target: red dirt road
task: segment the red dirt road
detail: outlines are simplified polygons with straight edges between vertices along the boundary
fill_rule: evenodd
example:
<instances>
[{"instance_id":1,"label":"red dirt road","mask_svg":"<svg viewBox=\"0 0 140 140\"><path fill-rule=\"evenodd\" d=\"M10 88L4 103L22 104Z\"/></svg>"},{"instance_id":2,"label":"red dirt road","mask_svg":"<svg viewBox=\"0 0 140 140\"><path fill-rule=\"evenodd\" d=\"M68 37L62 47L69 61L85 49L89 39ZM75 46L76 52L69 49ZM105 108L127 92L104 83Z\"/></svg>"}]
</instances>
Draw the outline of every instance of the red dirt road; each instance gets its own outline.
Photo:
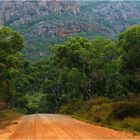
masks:
<instances>
[{"instance_id":1,"label":"red dirt road","mask_svg":"<svg viewBox=\"0 0 140 140\"><path fill-rule=\"evenodd\" d=\"M46 114L37 114L33 115L28 115L23 117L18 125L14 131L8 138L9 139L37 139L60 140L65 140L63 139L70 140L77 140L81 139L88 140L92 140L107 139L105 140L112 139L135 139L140 140L140 136L135 136L132 134L124 132L116 131L111 129L93 125L79 121L73 118L71 118L67 116L62 115Z\"/></svg>"}]
</instances>

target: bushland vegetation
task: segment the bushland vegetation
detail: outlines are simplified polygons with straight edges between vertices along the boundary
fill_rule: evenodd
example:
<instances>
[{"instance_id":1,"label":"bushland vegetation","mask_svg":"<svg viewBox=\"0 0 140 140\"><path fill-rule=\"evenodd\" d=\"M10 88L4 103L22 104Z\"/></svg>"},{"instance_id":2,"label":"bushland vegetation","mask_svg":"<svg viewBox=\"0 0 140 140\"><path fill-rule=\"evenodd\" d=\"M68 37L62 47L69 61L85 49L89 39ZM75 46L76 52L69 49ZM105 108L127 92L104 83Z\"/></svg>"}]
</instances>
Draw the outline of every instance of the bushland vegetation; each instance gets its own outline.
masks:
<instances>
[{"instance_id":1,"label":"bushland vegetation","mask_svg":"<svg viewBox=\"0 0 140 140\"><path fill-rule=\"evenodd\" d=\"M15 108L19 111L26 114L35 113L59 113L57 112L78 116L94 122L125 128L129 128L135 131L140 131L139 122L140 124L140 103L139 105L140 97L139 98L140 90L140 28L139 24L134 26L130 27L120 34L117 40L111 40L101 37L91 40L81 37L70 37L65 43L52 46L49 48L51 54L49 58L39 60L34 62L27 60L22 52L22 48L25 46L23 37L17 32L6 27L0 30L0 101L2 108Z\"/></svg>"}]
</instances>

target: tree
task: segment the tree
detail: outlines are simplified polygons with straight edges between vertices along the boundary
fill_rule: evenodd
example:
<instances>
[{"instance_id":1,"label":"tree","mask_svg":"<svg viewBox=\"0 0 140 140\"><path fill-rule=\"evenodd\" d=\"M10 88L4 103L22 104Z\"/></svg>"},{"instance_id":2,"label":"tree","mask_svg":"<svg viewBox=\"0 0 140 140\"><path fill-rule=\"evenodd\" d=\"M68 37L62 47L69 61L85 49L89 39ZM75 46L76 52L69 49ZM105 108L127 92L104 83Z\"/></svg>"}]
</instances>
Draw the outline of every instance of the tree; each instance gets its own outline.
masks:
<instances>
[{"instance_id":1,"label":"tree","mask_svg":"<svg viewBox=\"0 0 140 140\"><path fill-rule=\"evenodd\" d=\"M140 93L140 27L139 25L135 25L131 27L130 27L120 35L118 45L123 48L122 62L121 65L121 72L123 77L123 81L124 89L126 92Z\"/></svg>"},{"instance_id":2,"label":"tree","mask_svg":"<svg viewBox=\"0 0 140 140\"><path fill-rule=\"evenodd\" d=\"M20 61L21 55L19 52L24 46L24 44L23 37L17 32L9 28L6 27L1 30L0 31L0 99L6 102L9 102L12 98L15 92L14 86L13 83L14 78L15 80L16 75L18 72L18 66L20 65Z\"/></svg>"},{"instance_id":3,"label":"tree","mask_svg":"<svg viewBox=\"0 0 140 140\"><path fill-rule=\"evenodd\" d=\"M118 61L119 53L118 49L116 45L113 41L100 37L93 41L90 41L84 38L80 37L75 37L77 38L71 38L63 44L61 45L56 45L51 47L50 49L52 52L52 56L50 59L51 64L50 68L48 77L47 75L48 83L46 83L45 89L49 88L48 92L54 93L59 96L56 96L61 98L62 94L64 94L68 96L69 97L74 97L79 98L83 97L84 100L96 98L94 97L99 96L115 96L111 93L115 92L114 93L118 92L119 86L118 82L119 74L119 65Z\"/></svg>"}]
</instances>

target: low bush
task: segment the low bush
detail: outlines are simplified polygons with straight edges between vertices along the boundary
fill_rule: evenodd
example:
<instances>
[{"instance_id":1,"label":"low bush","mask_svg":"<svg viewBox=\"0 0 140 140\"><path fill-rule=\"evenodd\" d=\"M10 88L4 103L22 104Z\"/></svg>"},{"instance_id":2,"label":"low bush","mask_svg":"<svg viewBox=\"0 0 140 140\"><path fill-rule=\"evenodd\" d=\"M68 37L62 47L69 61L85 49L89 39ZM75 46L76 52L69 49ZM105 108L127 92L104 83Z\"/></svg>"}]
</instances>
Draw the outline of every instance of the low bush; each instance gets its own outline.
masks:
<instances>
[{"instance_id":1,"label":"low bush","mask_svg":"<svg viewBox=\"0 0 140 140\"><path fill-rule=\"evenodd\" d=\"M0 110L4 110L8 108L8 105L4 102L0 102Z\"/></svg>"},{"instance_id":2,"label":"low bush","mask_svg":"<svg viewBox=\"0 0 140 140\"><path fill-rule=\"evenodd\" d=\"M93 100L93 105L101 105L107 103L111 103L111 100L109 98L105 97L99 97Z\"/></svg>"},{"instance_id":3,"label":"low bush","mask_svg":"<svg viewBox=\"0 0 140 140\"><path fill-rule=\"evenodd\" d=\"M97 122L106 122L106 119L108 115L109 114L111 109L111 105L106 103L105 103L101 105L94 105L92 106L90 111L91 113L91 117L92 121Z\"/></svg>"},{"instance_id":4,"label":"low bush","mask_svg":"<svg viewBox=\"0 0 140 140\"><path fill-rule=\"evenodd\" d=\"M12 121L22 116L21 115L21 114L16 111L17 110L12 109L9 109L5 110L1 110L0 113L0 128L1 128L11 123L11 121Z\"/></svg>"},{"instance_id":5,"label":"low bush","mask_svg":"<svg viewBox=\"0 0 140 140\"><path fill-rule=\"evenodd\" d=\"M84 111L85 102L79 99L71 99L68 104L61 106L60 110L58 111L61 113L65 114L69 114L74 115L72 114L78 113Z\"/></svg>"},{"instance_id":6,"label":"low bush","mask_svg":"<svg viewBox=\"0 0 140 140\"><path fill-rule=\"evenodd\" d=\"M111 100L105 97L99 97L93 100L85 101L78 99L72 99L68 104L61 106L60 113L67 114L69 114L78 118L92 122L100 123L100 124L112 127L116 129L117 128L123 128L135 131L140 131L140 107L139 100L140 98L135 99L133 98L129 98L129 97L117 100Z\"/></svg>"},{"instance_id":7,"label":"low bush","mask_svg":"<svg viewBox=\"0 0 140 140\"><path fill-rule=\"evenodd\" d=\"M118 102L112 103L112 110L110 114L109 113L109 118L118 119L118 120L122 120L127 117L133 117L140 116L140 105L138 103L125 101L122 101Z\"/></svg>"},{"instance_id":8,"label":"low bush","mask_svg":"<svg viewBox=\"0 0 140 140\"><path fill-rule=\"evenodd\" d=\"M123 122L124 126L124 127L133 129L135 131L140 131L140 118L132 118L128 117L130 118L125 118Z\"/></svg>"},{"instance_id":9,"label":"low bush","mask_svg":"<svg viewBox=\"0 0 140 140\"><path fill-rule=\"evenodd\" d=\"M37 109L32 110L32 111L36 112L35 111L43 113L57 113L57 107L55 99L53 96L54 95L47 95L43 96L38 100L36 108L37 106ZM32 106L34 107L35 104L33 102Z\"/></svg>"}]
</instances>

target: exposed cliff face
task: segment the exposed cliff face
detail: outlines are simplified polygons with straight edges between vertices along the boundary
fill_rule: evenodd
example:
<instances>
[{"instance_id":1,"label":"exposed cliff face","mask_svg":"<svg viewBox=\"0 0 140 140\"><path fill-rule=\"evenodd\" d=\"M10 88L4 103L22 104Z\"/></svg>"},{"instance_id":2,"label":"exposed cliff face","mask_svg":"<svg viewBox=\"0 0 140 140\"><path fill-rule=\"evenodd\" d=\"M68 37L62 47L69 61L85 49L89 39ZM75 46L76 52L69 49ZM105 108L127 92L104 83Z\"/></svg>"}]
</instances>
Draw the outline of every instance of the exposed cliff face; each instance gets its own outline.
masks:
<instances>
[{"instance_id":1,"label":"exposed cliff face","mask_svg":"<svg viewBox=\"0 0 140 140\"><path fill-rule=\"evenodd\" d=\"M83 2L76 0L71 1L61 0L50 0L52 1L44 0L14 0L8 1L4 0L0 2L0 29L4 25L10 26L17 30L21 31L25 37L27 45L26 51L27 55L33 58L43 57L47 55L46 51L48 46L52 44L61 42L65 40L67 36L74 35L80 35L85 36L89 38L93 38L98 35L102 35L108 37L115 38L118 33L123 30L128 26L134 24L140 24L140 2L110 1L104 1L100 2L94 1L89 1Z\"/></svg>"},{"instance_id":2,"label":"exposed cliff face","mask_svg":"<svg viewBox=\"0 0 140 140\"><path fill-rule=\"evenodd\" d=\"M118 32L122 31L128 26L132 24L138 24L140 20L140 2L136 1L109 1L99 2L95 1L97 2L91 2L83 4L82 2L81 7L82 12L87 18L87 14L89 18L93 17L93 14L96 21L101 22L105 25L112 29L116 32Z\"/></svg>"},{"instance_id":3,"label":"exposed cliff face","mask_svg":"<svg viewBox=\"0 0 140 140\"><path fill-rule=\"evenodd\" d=\"M43 52L47 51L45 46L51 45L50 44L52 43L46 43L51 40L51 37L58 36L63 37L68 35L72 35L80 32L78 25L74 23L76 22L72 22L69 20L65 19L65 16L70 17L68 16L75 17L80 14L80 8L77 2L73 1L57 0L50 0L52 1L44 0L12 0L6 1L8 0L2 0L4 1L0 1L0 28L4 27L3 26L3 25L10 26L17 30L21 31L25 37L27 45L28 46L26 50L27 54L29 52L31 53L27 56L31 55L31 57L43 57L47 54Z\"/></svg>"},{"instance_id":4,"label":"exposed cliff face","mask_svg":"<svg viewBox=\"0 0 140 140\"><path fill-rule=\"evenodd\" d=\"M14 26L20 26L21 24L25 24L33 22L48 15L52 13L59 14L63 14L61 13L67 12L72 13L70 14L75 15L79 13L79 7L77 3L75 2L70 1L68 2L60 0L44 1L46 0L36 0L32 1L28 0L16 1L18 0L13 1L13 0L11 1L5 1L1 2L0 7L1 14L0 19L0 20L6 24Z\"/></svg>"}]
</instances>

